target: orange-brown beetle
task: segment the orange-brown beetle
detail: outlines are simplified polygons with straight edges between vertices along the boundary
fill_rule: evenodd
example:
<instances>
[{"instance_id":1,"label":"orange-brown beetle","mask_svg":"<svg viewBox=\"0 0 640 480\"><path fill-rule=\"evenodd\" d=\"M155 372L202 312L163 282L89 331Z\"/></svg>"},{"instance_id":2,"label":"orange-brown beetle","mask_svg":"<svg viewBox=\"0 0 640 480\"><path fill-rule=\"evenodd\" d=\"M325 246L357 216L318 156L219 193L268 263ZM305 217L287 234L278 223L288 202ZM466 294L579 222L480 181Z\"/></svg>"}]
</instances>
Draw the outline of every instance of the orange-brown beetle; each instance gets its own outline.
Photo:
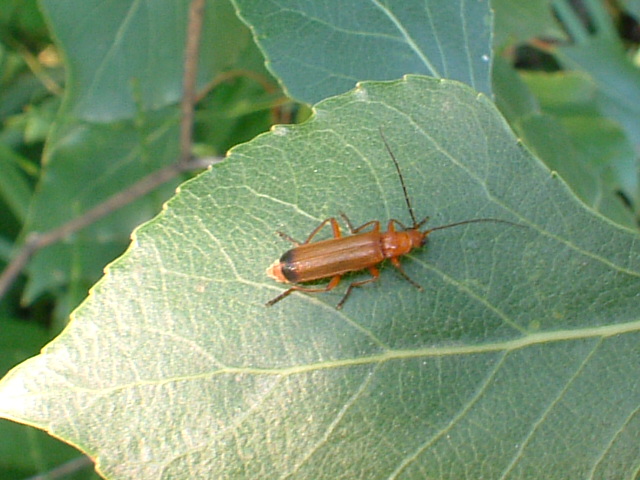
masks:
<instances>
[{"instance_id":1,"label":"orange-brown beetle","mask_svg":"<svg viewBox=\"0 0 640 480\"><path fill-rule=\"evenodd\" d=\"M354 288L376 281L379 277L378 264L388 258L406 280L421 291L422 287L408 276L402 267L399 258L414 249L424 246L430 232L476 222L495 222L521 226L505 220L486 218L466 220L421 231L420 228L428 221L429 217L417 222L399 165L381 129L380 133L386 148L396 168L412 222L411 227L406 227L398 220L392 219L387 223L387 232L382 232L380 228L381 221L376 220L370 221L357 228L353 227L346 215L341 214L352 236L343 237L339 224L335 218L328 218L318 225L304 242L298 242L282 232L277 232L280 236L297 246L286 252L267 269L266 274L271 278L282 283L303 283L330 277L329 283L322 287L294 285L265 304L271 306L284 298L294 291L301 291L309 293L326 292L336 288L343 274L368 269L372 278L351 282L336 308L342 307ZM331 225L334 238L311 243L310 242L327 223ZM368 227L372 227L371 231L361 232Z\"/></svg>"}]
</instances>

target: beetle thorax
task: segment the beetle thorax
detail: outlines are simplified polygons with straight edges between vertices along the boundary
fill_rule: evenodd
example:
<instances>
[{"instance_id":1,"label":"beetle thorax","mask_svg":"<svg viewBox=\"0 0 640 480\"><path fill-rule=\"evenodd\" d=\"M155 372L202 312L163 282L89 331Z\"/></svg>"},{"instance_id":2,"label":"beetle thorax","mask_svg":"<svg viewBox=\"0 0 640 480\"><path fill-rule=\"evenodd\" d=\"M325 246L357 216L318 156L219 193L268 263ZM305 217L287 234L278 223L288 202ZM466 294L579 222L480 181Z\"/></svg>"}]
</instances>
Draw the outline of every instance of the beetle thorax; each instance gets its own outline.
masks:
<instances>
[{"instance_id":1,"label":"beetle thorax","mask_svg":"<svg viewBox=\"0 0 640 480\"><path fill-rule=\"evenodd\" d=\"M412 249L421 247L423 245L423 241L426 237L423 233L416 229L411 229L409 230L397 232L393 231L389 231L382 234L382 249L385 258L389 258L398 257L409 253Z\"/></svg>"}]
</instances>

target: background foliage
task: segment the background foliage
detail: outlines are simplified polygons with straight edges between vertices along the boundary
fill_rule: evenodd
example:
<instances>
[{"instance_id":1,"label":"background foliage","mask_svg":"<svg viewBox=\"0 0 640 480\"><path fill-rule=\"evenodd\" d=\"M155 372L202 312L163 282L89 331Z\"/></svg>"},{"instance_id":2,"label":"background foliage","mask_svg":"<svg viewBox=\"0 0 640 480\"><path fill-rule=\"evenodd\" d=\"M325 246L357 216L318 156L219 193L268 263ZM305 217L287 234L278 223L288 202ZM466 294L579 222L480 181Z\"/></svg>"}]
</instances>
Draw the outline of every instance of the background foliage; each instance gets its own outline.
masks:
<instances>
[{"instance_id":1,"label":"background foliage","mask_svg":"<svg viewBox=\"0 0 640 480\"><path fill-rule=\"evenodd\" d=\"M481 2L397 2L347 2L338 11L320 2L302 1L287 9L272 1L208 2L199 73L200 91L194 153L221 153L267 130L271 123L287 123L306 117L308 105L352 90L358 81L396 79L411 72L448 80L440 82L414 77L386 85L371 83L315 107L313 121L297 128L280 128L236 149L226 162L181 187L165 213L138 231L128 252L111 267L63 335L40 356L14 371L0 386L0 408L5 416L49 431L98 459L101 472L111 478L193 477L216 471L231 478L311 477L421 478L508 477L548 476L630 478L637 469L637 350L639 249L636 229L640 202L638 157L640 93L636 61L637 4L606 8L602 3L495 2L495 31L488 6ZM175 160L187 2L159 1L150 7L130 2L3 2L0 53L0 256L5 262L29 232L47 230L73 218L156 169ZM376 131L382 124L410 181L410 192L420 215L432 214L434 225L474 217L501 217L526 225L526 230L484 226L435 234L428 248L405 263L427 291L417 292L388 270L379 285L358 292L340 315L332 309L338 295L295 296L267 311L261 304L279 291L263 275L264 268L286 248L271 232L280 228L301 239L320 220L344 210L358 223L374 218L406 218L403 200ZM108 263L124 251L133 228L158 213L179 180L40 253L0 306L7 371L57 333ZM48 436L3 421L3 476L18 478L49 470L77 454L74 449L50 448ZM520 146L489 100L493 100L527 150ZM563 179L545 172L538 158Z\"/></svg>"}]
</instances>

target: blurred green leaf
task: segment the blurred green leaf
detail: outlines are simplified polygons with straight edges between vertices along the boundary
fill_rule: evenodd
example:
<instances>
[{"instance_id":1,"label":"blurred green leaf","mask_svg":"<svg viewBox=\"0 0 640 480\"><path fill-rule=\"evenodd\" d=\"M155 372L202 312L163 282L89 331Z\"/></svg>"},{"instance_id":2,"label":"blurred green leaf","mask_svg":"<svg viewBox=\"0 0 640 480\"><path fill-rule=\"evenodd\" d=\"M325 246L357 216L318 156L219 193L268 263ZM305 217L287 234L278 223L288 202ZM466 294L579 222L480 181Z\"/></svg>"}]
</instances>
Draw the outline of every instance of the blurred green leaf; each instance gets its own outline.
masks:
<instances>
[{"instance_id":1,"label":"blurred green leaf","mask_svg":"<svg viewBox=\"0 0 640 480\"><path fill-rule=\"evenodd\" d=\"M621 3L627 11L627 12L635 17L636 21L640 21L640 0L622 0Z\"/></svg>"},{"instance_id":2,"label":"blurred green leaf","mask_svg":"<svg viewBox=\"0 0 640 480\"><path fill-rule=\"evenodd\" d=\"M11 115L18 115L30 109L50 93L43 84L40 78L36 77L27 67L22 55L15 52L0 43L0 117L5 123ZM61 80L61 71L57 69L48 69L46 74L57 80Z\"/></svg>"},{"instance_id":3,"label":"blurred green leaf","mask_svg":"<svg viewBox=\"0 0 640 480\"><path fill-rule=\"evenodd\" d=\"M13 252L13 242L10 241L2 236L0 236L0 258L3 262L8 263L12 256Z\"/></svg>"},{"instance_id":4,"label":"blurred green leaf","mask_svg":"<svg viewBox=\"0 0 640 480\"><path fill-rule=\"evenodd\" d=\"M1 142L0 143L0 195L3 201L10 209L13 216L18 220L22 222L26 217L28 205L32 194L32 189L20 167L20 163L24 160L18 154Z\"/></svg>"},{"instance_id":5,"label":"blurred green leaf","mask_svg":"<svg viewBox=\"0 0 640 480\"><path fill-rule=\"evenodd\" d=\"M59 98L54 97L48 99L38 106L31 105L27 111L22 115L13 117L11 123L17 122L22 123L24 135L24 140L27 144L46 141L56 117L56 114L60 106Z\"/></svg>"},{"instance_id":6,"label":"blurred green leaf","mask_svg":"<svg viewBox=\"0 0 640 480\"><path fill-rule=\"evenodd\" d=\"M525 144L538 156L544 159L547 166L554 171L559 173L562 178L570 179L571 188L583 202L610 219L622 225L632 228L636 225L634 215L624 204L616 193L616 184L606 170L589 164L582 153L578 150L568 130L554 117L544 113L521 118L517 124L517 129Z\"/></svg>"},{"instance_id":7,"label":"blurred green leaf","mask_svg":"<svg viewBox=\"0 0 640 480\"><path fill-rule=\"evenodd\" d=\"M57 39L59 48L65 53L69 77L65 113L84 120L103 122L135 117L139 110L160 110L179 101L182 93L182 75L188 1L156 0L151 8L144 4L121 1L106 3L100 0L86 0L78 4L72 1L42 0L41 4ZM202 87L217 73L233 65L238 54L250 39L249 33L241 34L244 29L226 0L210 1L206 10L206 24L217 28L204 28L198 76Z\"/></svg>"},{"instance_id":8,"label":"blurred green leaf","mask_svg":"<svg viewBox=\"0 0 640 480\"><path fill-rule=\"evenodd\" d=\"M565 72L556 74L540 73L524 73L522 78L535 94L539 100L543 111L553 115L560 121L568 133L577 152L580 164L607 185L610 192L622 191L640 213L640 171L636 152L624 131L619 124L601 115L598 100L599 94L598 89L586 74L574 72Z\"/></svg>"},{"instance_id":9,"label":"blurred green leaf","mask_svg":"<svg viewBox=\"0 0 640 480\"><path fill-rule=\"evenodd\" d=\"M3 0L0 3L0 26L5 36L5 40L7 35L18 35L23 39L28 39L29 42L39 42L46 41L48 34L46 26L37 4L37 0Z\"/></svg>"},{"instance_id":10,"label":"blurred green leaf","mask_svg":"<svg viewBox=\"0 0 640 480\"><path fill-rule=\"evenodd\" d=\"M633 183L634 156L622 131L600 115L594 101L594 87L583 74L518 73L502 59L496 59L493 78L497 105L522 140L551 169L558 172L582 201L604 215L622 225L633 227L636 223L633 213L621 199L618 192L624 191L629 199L633 199L637 190ZM606 134L597 130L607 125Z\"/></svg>"},{"instance_id":11,"label":"blurred green leaf","mask_svg":"<svg viewBox=\"0 0 640 480\"><path fill-rule=\"evenodd\" d=\"M333 5L307 0L282 4L271 0L232 0L244 21L250 26L273 74L280 79L290 95L302 102L313 103L332 95L342 93L354 87L357 81L394 79L408 73L426 74L434 77L454 79L467 83L479 91L490 94L491 37L492 15L488 2L470 2L459 0L434 0L427 3L416 0L357 0Z\"/></svg>"},{"instance_id":12,"label":"blurred green leaf","mask_svg":"<svg viewBox=\"0 0 640 480\"><path fill-rule=\"evenodd\" d=\"M492 0L491 5L495 13L495 24L494 45L500 47L508 43L522 43L537 37L556 40L563 40L566 36L553 13L550 0Z\"/></svg>"},{"instance_id":13,"label":"blurred green leaf","mask_svg":"<svg viewBox=\"0 0 640 480\"><path fill-rule=\"evenodd\" d=\"M598 89L598 105L602 113L620 122L634 144L640 145L640 70L630 62L621 45L614 43L608 38L591 38L587 43L559 48L557 54L558 58L567 68L585 72L592 78Z\"/></svg>"},{"instance_id":14,"label":"blurred green leaf","mask_svg":"<svg viewBox=\"0 0 640 480\"><path fill-rule=\"evenodd\" d=\"M497 106L510 124L516 123L520 118L540 113L540 107L538 101L528 86L524 83L519 74L507 60L502 57L496 57L493 67L492 76L493 88Z\"/></svg>"},{"instance_id":15,"label":"blurred green leaf","mask_svg":"<svg viewBox=\"0 0 640 480\"><path fill-rule=\"evenodd\" d=\"M640 69L632 63L605 7L601 2L585 2L583 14L587 16L590 24L589 31L582 20L565 0L555 2L558 15L566 26L573 39L573 44L555 49L554 53L563 67L585 73L589 76L595 85L595 102L600 113L621 125L628 139L628 146L618 149L610 166L616 181L619 181L636 213L640 211L640 159L636 153L640 144ZM610 126L606 129L611 130L615 126Z\"/></svg>"},{"instance_id":16,"label":"blurred green leaf","mask_svg":"<svg viewBox=\"0 0 640 480\"><path fill-rule=\"evenodd\" d=\"M7 479L26 478L36 474L43 474L68 461L80 457L79 452L71 447L38 430L6 421L0 421L0 478ZM38 352L40 348L49 338L47 330L32 323L5 317L0 317L0 371L3 375L13 366ZM79 472L82 476L65 476L70 480L76 478L93 478L86 468Z\"/></svg>"},{"instance_id":17,"label":"blurred green leaf","mask_svg":"<svg viewBox=\"0 0 640 480\"><path fill-rule=\"evenodd\" d=\"M353 92L318 103L312 120L302 125L278 128L232 150L228 160L184 185L160 216L137 230L128 253L111 265L62 335L35 358L14 369L0 384L0 410L4 417L43 428L91 453L107 478L370 478L541 478L632 478L637 469L639 387L640 237L585 208L560 179L523 148L487 98L456 82L412 76L389 84L366 82ZM297 293L268 309L263 303L286 288L269 280L263 270L289 246L273 233L279 229L301 239L323 219L345 211L355 223L393 218L409 222L399 181L379 135L381 126L399 162L418 216L432 215L431 225L483 217L507 219L522 225L476 224L433 233L427 246L402 260L407 273L425 287L417 291L389 267L378 283L356 290L341 312L333 308L346 286L319 296Z\"/></svg>"},{"instance_id":18,"label":"blurred green leaf","mask_svg":"<svg viewBox=\"0 0 640 480\"><path fill-rule=\"evenodd\" d=\"M276 96L266 94L263 88L254 81L247 78L238 78L233 81L221 85L200 104L200 109L196 117L196 136L204 143L221 146L220 152L223 153L234 145L245 142L265 131L272 122L270 108L275 106ZM262 103L257 103L259 98L263 99Z\"/></svg>"}]
</instances>

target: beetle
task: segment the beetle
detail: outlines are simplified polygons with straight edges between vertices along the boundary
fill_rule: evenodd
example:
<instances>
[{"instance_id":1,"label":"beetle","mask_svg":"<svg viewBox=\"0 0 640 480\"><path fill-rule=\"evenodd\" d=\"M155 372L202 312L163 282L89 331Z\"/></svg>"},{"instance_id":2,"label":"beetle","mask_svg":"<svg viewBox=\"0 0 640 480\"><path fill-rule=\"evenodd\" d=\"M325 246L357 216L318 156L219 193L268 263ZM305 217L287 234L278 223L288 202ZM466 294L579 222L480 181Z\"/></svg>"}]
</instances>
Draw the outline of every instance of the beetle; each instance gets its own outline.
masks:
<instances>
[{"instance_id":1,"label":"beetle","mask_svg":"<svg viewBox=\"0 0 640 480\"><path fill-rule=\"evenodd\" d=\"M287 251L266 270L267 276L279 282L294 285L265 304L270 307L295 291L310 293L328 292L336 287L344 274L368 269L372 277L366 279L352 282L347 288L345 293L335 308L341 309L353 289L378 280L380 275L378 264L388 259L404 278L417 289L422 290L422 286L410 278L403 269L399 258L415 249L425 245L429 234L435 231L472 223L484 222L505 223L517 226L521 225L501 219L483 218L466 220L432 228L422 231L421 228L426 224L430 217L417 221L399 165L380 127L380 134L386 149L394 163L403 191L405 200L412 222L411 226L407 227L396 219L389 220L386 232L381 231L381 221L373 220L355 228L344 213L340 214L351 235L343 237L339 222L333 217L326 219L315 228L304 242L299 242L282 232L277 232L281 237L293 243L294 247ZM310 241L327 225L331 226L333 238L314 242ZM321 287L298 285L304 283L330 278L328 283ZM370 231L363 231L369 227Z\"/></svg>"}]
</instances>

